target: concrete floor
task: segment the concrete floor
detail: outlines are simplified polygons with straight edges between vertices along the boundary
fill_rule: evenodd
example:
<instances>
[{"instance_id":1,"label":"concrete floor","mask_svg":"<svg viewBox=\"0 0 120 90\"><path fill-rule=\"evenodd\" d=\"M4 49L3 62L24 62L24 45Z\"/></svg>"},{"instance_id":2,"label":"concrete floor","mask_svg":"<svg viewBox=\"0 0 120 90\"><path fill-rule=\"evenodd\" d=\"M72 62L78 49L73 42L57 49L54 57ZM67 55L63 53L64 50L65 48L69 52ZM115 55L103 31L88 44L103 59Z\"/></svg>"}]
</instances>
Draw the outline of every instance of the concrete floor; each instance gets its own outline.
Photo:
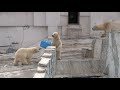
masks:
<instances>
[{"instance_id":1,"label":"concrete floor","mask_svg":"<svg viewBox=\"0 0 120 90\"><path fill-rule=\"evenodd\" d=\"M18 66L13 66L12 62L14 61L10 60L8 61L0 61L0 78L32 78L34 73L36 72L36 70L38 62L32 61L33 64L32 65Z\"/></svg>"},{"instance_id":2,"label":"concrete floor","mask_svg":"<svg viewBox=\"0 0 120 90\"><path fill-rule=\"evenodd\" d=\"M100 72L100 70L99 66L100 60L99 60L95 58L94 59L92 58L85 58L87 59L82 58L82 49L83 47L88 48L92 49L91 48L93 39L79 39L77 40L62 40L63 44L62 53L61 57L62 55L62 60L58 61L57 62L56 72L55 79L56 77L59 78L78 78L76 77L83 78L106 78L106 76L102 75L104 74Z\"/></svg>"},{"instance_id":3,"label":"concrete floor","mask_svg":"<svg viewBox=\"0 0 120 90\"><path fill-rule=\"evenodd\" d=\"M13 64L13 60L14 54L4 56L4 59L2 54L1 56L0 54L0 78L33 78L33 77L36 72L36 68L37 70L38 63L40 60L41 53L42 55L44 51L44 49L42 50L38 53L34 55L32 61L32 65L27 65L21 66L23 65L18 66L14 66ZM88 39L84 40L76 41L74 42L70 40L64 41L63 40L64 46L63 44L62 57L63 61L67 60L71 60L71 59L75 60L79 60L81 58L81 54L80 51L81 51L80 47L88 47L92 46L90 45L92 40ZM71 43L73 43L72 45L71 47ZM65 67L67 66L66 64ZM76 43L77 41L77 45ZM77 51L76 49L77 47ZM104 76L103 78L105 78ZM73 55L74 54L76 55Z\"/></svg>"},{"instance_id":4,"label":"concrete floor","mask_svg":"<svg viewBox=\"0 0 120 90\"><path fill-rule=\"evenodd\" d=\"M34 75L36 71L38 64L39 60L40 62L40 58L41 54L45 51L43 50L42 50L38 53L33 55L32 62L32 64L30 65L24 65L14 66L13 63L14 57L13 59L14 55L15 54L5 54L7 55L3 54L5 55L0 55L0 78L33 78ZM12 60L11 58L12 56Z\"/></svg>"},{"instance_id":5,"label":"concrete floor","mask_svg":"<svg viewBox=\"0 0 120 90\"><path fill-rule=\"evenodd\" d=\"M0 78L33 78L34 75L36 71L36 68L32 69L30 69L17 71L12 71L8 72L0 73Z\"/></svg>"}]
</instances>

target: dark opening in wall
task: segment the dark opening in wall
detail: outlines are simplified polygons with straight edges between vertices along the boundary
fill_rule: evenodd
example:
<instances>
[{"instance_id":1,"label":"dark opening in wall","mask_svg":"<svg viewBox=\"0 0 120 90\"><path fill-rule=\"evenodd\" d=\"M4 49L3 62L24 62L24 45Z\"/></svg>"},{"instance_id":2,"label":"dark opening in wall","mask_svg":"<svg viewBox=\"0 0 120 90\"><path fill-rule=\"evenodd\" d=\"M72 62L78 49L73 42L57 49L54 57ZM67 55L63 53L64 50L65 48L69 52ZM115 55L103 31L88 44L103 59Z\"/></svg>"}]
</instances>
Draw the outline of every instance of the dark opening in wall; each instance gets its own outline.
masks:
<instances>
[{"instance_id":1,"label":"dark opening in wall","mask_svg":"<svg viewBox=\"0 0 120 90\"><path fill-rule=\"evenodd\" d=\"M68 24L79 24L79 12L68 12Z\"/></svg>"}]
</instances>

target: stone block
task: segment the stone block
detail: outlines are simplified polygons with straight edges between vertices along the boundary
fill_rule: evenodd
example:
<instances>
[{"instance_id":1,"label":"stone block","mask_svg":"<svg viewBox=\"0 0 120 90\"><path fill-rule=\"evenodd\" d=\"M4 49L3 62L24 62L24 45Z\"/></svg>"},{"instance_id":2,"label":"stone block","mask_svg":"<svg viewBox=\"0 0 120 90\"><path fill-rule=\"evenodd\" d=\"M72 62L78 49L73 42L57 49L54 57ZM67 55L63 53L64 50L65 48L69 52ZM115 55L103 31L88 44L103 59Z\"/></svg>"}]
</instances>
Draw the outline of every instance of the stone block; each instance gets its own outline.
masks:
<instances>
[{"instance_id":1,"label":"stone block","mask_svg":"<svg viewBox=\"0 0 120 90\"><path fill-rule=\"evenodd\" d=\"M48 58L41 57L41 59L39 63L37 64L42 67L47 67L47 65L48 65L50 60L52 59Z\"/></svg>"},{"instance_id":2,"label":"stone block","mask_svg":"<svg viewBox=\"0 0 120 90\"><path fill-rule=\"evenodd\" d=\"M85 60L81 61L75 60L77 61L73 60L71 62L70 60L71 74L72 75L78 75L78 76L82 74L82 75L86 75L87 74L88 75L95 74L99 73L99 65L100 61L98 60Z\"/></svg>"},{"instance_id":3,"label":"stone block","mask_svg":"<svg viewBox=\"0 0 120 90\"><path fill-rule=\"evenodd\" d=\"M46 71L45 67L39 67L38 65L37 70L37 72L40 73L45 73Z\"/></svg>"},{"instance_id":4,"label":"stone block","mask_svg":"<svg viewBox=\"0 0 120 90\"><path fill-rule=\"evenodd\" d=\"M71 70L70 65L70 61L68 60L69 61L65 60L66 61L61 60L59 61L57 61L56 70L56 74L60 75L65 74L70 74Z\"/></svg>"},{"instance_id":5,"label":"stone block","mask_svg":"<svg viewBox=\"0 0 120 90\"><path fill-rule=\"evenodd\" d=\"M47 58L51 58L52 56L52 54L50 53L45 53L41 56Z\"/></svg>"},{"instance_id":6,"label":"stone block","mask_svg":"<svg viewBox=\"0 0 120 90\"><path fill-rule=\"evenodd\" d=\"M45 78L46 77L46 73L35 73L34 77L32 78Z\"/></svg>"}]
</instances>

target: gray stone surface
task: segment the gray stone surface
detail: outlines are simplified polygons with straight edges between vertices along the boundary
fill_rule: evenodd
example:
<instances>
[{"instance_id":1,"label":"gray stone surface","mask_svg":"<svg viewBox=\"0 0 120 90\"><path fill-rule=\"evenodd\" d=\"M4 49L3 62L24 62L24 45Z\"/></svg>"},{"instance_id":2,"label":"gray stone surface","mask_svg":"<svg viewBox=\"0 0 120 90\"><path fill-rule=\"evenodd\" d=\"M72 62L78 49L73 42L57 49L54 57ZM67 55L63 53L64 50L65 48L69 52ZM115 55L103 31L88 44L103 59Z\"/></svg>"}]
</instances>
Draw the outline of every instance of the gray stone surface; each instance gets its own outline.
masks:
<instances>
[{"instance_id":1,"label":"gray stone surface","mask_svg":"<svg viewBox=\"0 0 120 90\"><path fill-rule=\"evenodd\" d=\"M35 73L33 78L45 78L45 74L47 73Z\"/></svg>"},{"instance_id":2,"label":"gray stone surface","mask_svg":"<svg viewBox=\"0 0 120 90\"><path fill-rule=\"evenodd\" d=\"M70 40L64 40L66 39L62 40L63 41L62 56L62 60L57 60L56 71L56 76L54 77L95 77L99 76L99 77L103 75L100 71L100 59L99 55L101 54L101 50L102 40L99 39L94 42L95 45L93 45L93 39L86 39ZM82 48L91 50L94 52L92 53L96 55L96 57L94 58L89 57L86 59L87 58L82 58L82 49L84 49Z\"/></svg>"},{"instance_id":3,"label":"gray stone surface","mask_svg":"<svg viewBox=\"0 0 120 90\"><path fill-rule=\"evenodd\" d=\"M37 70L37 72L40 73L45 73L46 69L45 67L39 67L38 65Z\"/></svg>"},{"instance_id":4,"label":"gray stone surface","mask_svg":"<svg viewBox=\"0 0 120 90\"><path fill-rule=\"evenodd\" d=\"M56 70L56 75L57 75L61 74L59 75L63 74L62 75L66 74L70 74L71 71L70 68L71 70L70 65L70 61L68 60L59 60L61 61L57 61Z\"/></svg>"},{"instance_id":5,"label":"gray stone surface","mask_svg":"<svg viewBox=\"0 0 120 90\"><path fill-rule=\"evenodd\" d=\"M37 52L34 56L33 54L32 60L32 64L30 65L24 65L14 66L13 63L14 57L14 53L6 54L1 54L0 57L0 78L33 78L34 75L37 70L38 63L40 59L39 59L43 52L42 51L38 53Z\"/></svg>"},{"instance_id":6,"label":"gray stone surface","mask_svg":"<svg viewBox=\"0 0 120 90\"><path fill-rule=\"evenodd\" d=\"M42 67L47 67L47 65L48 65L50 60L52 59L49 58L41 57L41 59L39 63L37 64Z\"/></svg>"},{"instance_id":7,"label":"gray stone surface","mask_svg":"<svg viewBox=\"0 0 120 90\"><path fill-rule=\"evenodd\" d=\"M0 78L32 78L33 77L35 72L36 72L36 68L32 69L21 70L13 71L0 73Z\"/></svg>"},{"instance_id":8,"label":"gray stone surface","mask_svg":"<svg viewBox=\"0 0 120 90\"><path fill-rule=\"evenodd\" d=\"M52 56L52 54L50 53L45 53L41 56L47 58L51 58Z\"/></svg>"},{"instance_id":9,"label":"gray stone surface","mask_svg":"<svg viewBox=\"0 0 120 90\"><path fill-rule=\"evenodd\" d=\"M75 76L83 75L89 75L87 76L92 75L100 74L99 70L99 66L100 60L91 60L93 59L85 60L74 59L72 60L65 60L57 61L57 64L56 75L74 75L72 76L77 75Z\"/></svg>"},{"instance_id":10,"label":"gray stone surface","mask_svg":"<svg viewBox=\"0 0 120 90\"><path fill-rule=\"evenodd\" d=\"M99 59L100 59L102 46L102 39L96 39L96 41L94 47L94 58Z\"/></svg>"},{"instance_id":11,"label":"gray stone surface","mask_svg":"<svg viewBox=\"0 0 120 90\"><path fill-rule=\"evenodd\" d=\"M37 71L34 76L33 78L53 78L55 74L55 69L56 61L56 57L55 53L56 55L56 50L55 46L48 46L45 50L44 54L42 54L41 58L38 64Z\"/></svg>"},{"instance_id":12,"label":"gray stone surface","mask_svg":"<svg viewBox=\"0 0 120 90\"><path fill-rule=\"evenodd\" d=\"M119 69L120 64L119 66L120 58L120 54L119 56L120 52L119 47L120 43L119 42L120 36L119 32L110 32L108 35L108 39L107 37L108 41L107 56L106 61L106 65L105 70L107 67L107 73L110 78L119 78L120 76L120 72L119 71L120 67Z\"/></svg>"}]
</instances>

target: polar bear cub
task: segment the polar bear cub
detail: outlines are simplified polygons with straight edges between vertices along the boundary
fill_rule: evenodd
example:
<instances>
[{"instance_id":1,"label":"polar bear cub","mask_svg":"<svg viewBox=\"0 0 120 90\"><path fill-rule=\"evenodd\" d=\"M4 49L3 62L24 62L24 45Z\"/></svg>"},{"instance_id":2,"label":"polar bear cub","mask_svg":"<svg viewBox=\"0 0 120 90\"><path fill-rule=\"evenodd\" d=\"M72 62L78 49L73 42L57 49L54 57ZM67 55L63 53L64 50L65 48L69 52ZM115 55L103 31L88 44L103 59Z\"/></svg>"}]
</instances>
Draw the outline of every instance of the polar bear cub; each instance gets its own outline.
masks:
<instances>
[{"instance_id":1,"label":"polar bear cub","mask_svg":"<svg viewBox=\"0 0 120 90\"><path fill-rule=\"evenodd\" d=\"M15 58L13 63L16 67L20 61L22 65L26 65L31 64L31 61L32 55L38 52L40 52L38 51L42 48L36 47L32 47L28 48L21 48L17 50L15 54Z\"/></svg>"}]
</instances>

